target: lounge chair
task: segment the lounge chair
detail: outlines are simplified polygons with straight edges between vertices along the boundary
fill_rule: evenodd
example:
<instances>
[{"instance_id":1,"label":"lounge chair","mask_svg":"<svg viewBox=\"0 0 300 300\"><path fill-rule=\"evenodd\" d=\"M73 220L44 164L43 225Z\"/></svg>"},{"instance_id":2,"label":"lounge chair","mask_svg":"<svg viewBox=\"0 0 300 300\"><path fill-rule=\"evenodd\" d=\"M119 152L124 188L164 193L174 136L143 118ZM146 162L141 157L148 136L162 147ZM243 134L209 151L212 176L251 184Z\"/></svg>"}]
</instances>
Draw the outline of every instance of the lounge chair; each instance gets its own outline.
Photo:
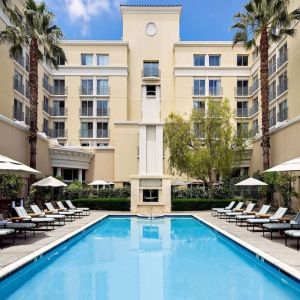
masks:
<instances>
[{"instance_id":1,"label":"lounge chair","mask_svg":"<svg viewBox=\"0 0 300 300\"><path fill-rule=\"evenodd\" d=\"M256 204L254 203L249 203L246 208L245 210L240 209L242 210L233 209L235 210L231 212L227 212L225 215L226 217L226 221L230 222L230 220L235 219L236 216L239 215L244 215L242 214L246 215L252 212Z\"/></svg>"},{"instance_id":2,"label":"lounge chair","mask_svg":"<svg viewBox=\"0 0 300 300\"><path fill-rule=\"evenodd\" d=\"M275 232L279 232L281 233L285 231L285 230L300 229L300 211L295 217L295 218L288 223L271 223L263 224L263 237L265 232L270 232L270 236L272 240L272 233Z\"/></svg>"},{"instance_id":3,"label":"lounge chair","mask_svg":"<svg viewBox=\"0 0 300 300\"><path fill-rule=\"evenodd\" d=\"M15 242L14 243L15 237L15 230L13 229L3 228L1 229L0 230L0 249L4 248L3 247L3 239L4 239L9 236L13 237L12 238L13 245Z\"/></svg>"},{"instance_id":4,"label":"lounge chair","mask_svg":"<svg viewBox=\"0 0 300 300\"><path fill-rule=\"evenodd\" d=\"M40 226L46 226L46 229L44 230L49 230L49 227L47 226L51 225L53 228L54 230L54 224L55 220L54 218L38 217L36 215L32 216L27 213L24 207L20 206L22 207L14 207L15 210L18 216L21 220L23 222L31 222L35 224L36 224L36 229Z\"/></svg>"},{"instance_id":5,"label":"lounge chair","mask_svg":"<svg viewBox=\"0 0 300 300\"><path fill-rule=\"evenodd\" d=\"M276 222L278 223L281 218L283 218L286 213L287 213L288 209L283 207L281 207L277 209L277 211L272 215L262 215L258 218L255 218L247 219L247 230L249 230L249 227L252 227L252 231L254 232L254 228L260 226L267 223Z\"/></svg>"},{"instance_id":6,"label":"lounge chair","mask_svg":"<svg viewBox=\"0 0 300 300\"><path fill-rule=\"evenodd\" d=\"M258 212L254 212L246 214L238 215L235 217L236 223L236 225L241 226L242 226L243 223L247 221L247 219L254 218L256 218L260 216L261 215L267 214L271 206L269 205L263 205L259 211Z\"/></svg>"},{"instance_id":7,"label":"lounge chair","mask_svg":"<svg viewBox=\"0 0 300 300\"><path fill-rule=\"evenodd\" d=\"M75 213L73 212L64 211L60 211L54 208L52 204L52 203L49 202L44 204L46 205L48 211L54 214L64 215L64 216L68 217L72 220L76 219L75 218Z\"/></svg>"},{"instance_id":8,"label":"lounge chair","mask_svg":"<svg viewBox=\"0 0 300 300\"><path fill-rule=\"evenodd\" d=\"M241 210L244 204L244 202L239 202L236 206L236 207L231 210L223 209L225 210L219 210L218 209L217 214L218 219L219 217L221 218L223 218L221 217L226 215L226 213L231 212L237 212Z\"/></svg>"},{"instance_id":9,"label":"lounge chair","mask_svg":"<svg viewBox=\"0 0 300 300\"><path fill-rule=\"evenodd\" d=\"M35 231L36 225L33 223L16 222L12 222L12 220L16 219L20 219L18 218L4 219L2 215L0 213L0 228L13 229L14 229L16 233L17 231L21 232L24 232L24 236L25 240L27 236L27 231L29 231L33 232L33 235L35 235Z\"/></svg>"},{"instance_id":10,"label":"lounge chair","mask_svg":"<svg viewBox=\"0 0 300 300\"><path fill-rule=\"evenodd\" d=\"M77 215L79 218L83 217L83 210L71 209L66 208L61 201L58 201L56 202L59 208L63 212L67 211L74 212L76 217Z\"/></svg>"},{"instance_id":11,"label":"lounge chair","mask_svg":"<svg viewBox=\"0 0 300 300\"><path fill-rule=\"evenodd\" d=\"M86 215L90 215L90 209L85 207L78 207L78 208L74 206L72 202L69 200L67 200L65 201L69 208L69 209L74 210L80 210L84 212L85 212Z\"/></svg>"},{"instance_id":12,"label":"lounge chair","mask_svg":"<svg viewBox=\"0 0 300 300\"><path fill-rule=\"evenodd\" d=\"M65 215L61 214L46 214L37 206L39 205L30 205L31 209L32 210L34 214L39 215L39 217L54 218L57 222L58 220L58 225L65 225Z\"/></svg>"},{"instance_id":13,"label":"lounge chair","mask_svg":"<svg viewBox=\"0 0 300 300\"><path fill-rule=\"evenodd\" d=\"M216 216L217 212L217 211L224 210L231 211L233 208L236 202L235 201L231 201L229 205L227 207L223 208L212 208L211 212L213 216Z\"/></svg>"},{"instance_id":14,"label":"lounge chair","mask_svg":"<svg viewBox=\"0 0 300 300\"><path fill-rule=\"evenodd\" d=\"M299 250L300 248L299 242L300 238L300 230L287 230L283 233L285 233L285 244L287 247L287 240L289 236L292 239L296 239L297 241L297 250Z\"/></svg>"}]
</instances>

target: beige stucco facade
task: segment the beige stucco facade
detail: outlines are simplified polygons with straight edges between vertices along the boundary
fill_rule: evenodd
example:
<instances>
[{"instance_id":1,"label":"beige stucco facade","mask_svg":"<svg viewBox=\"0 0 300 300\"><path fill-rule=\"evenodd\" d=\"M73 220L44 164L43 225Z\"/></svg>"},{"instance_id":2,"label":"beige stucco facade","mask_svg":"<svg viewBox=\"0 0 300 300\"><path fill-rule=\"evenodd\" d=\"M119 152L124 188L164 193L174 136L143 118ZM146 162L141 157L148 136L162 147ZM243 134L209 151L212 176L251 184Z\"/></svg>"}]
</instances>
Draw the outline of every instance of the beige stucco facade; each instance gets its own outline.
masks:
<instances>
[{"instance_id":1,"label":"beige stucco facade","mask_svg":"<svg viewBox=\"0 0 300 300\"><path fill-rule=\"evenodd\" d=\"M180 24L181 6L137 6L123 5L121 9L123 24L122 41L64 41L62 45L68 61L55 70L43 62L39 67L39 95L38 124L41 137L38 146L38 168L44 174L64 175L64 169L79 169L65 180L79 179L88 182L98 179L116 182L117 187L144 176L155 176L168 177L168 166L166 152L161 144L163 123L171 111L188 116L194 108L205 109L205 102L208 96L218 99L229 98L233 113L232 124L238 130L238 126L247 126L254 138L249 148L249 160L243 164L244 171L251 173L262 169L262 159L260 145L260 118L259 57L239 44L233 48L231 42L180 41ZM300 85L298 80L300 65L300 33L294 38L285 38L277 44L270 47L270 76L271 156L272 165L300 156L300 143L297 137L300 127ZM9 57L7 45L0 45L0 73L1 91L0 98L1 132L0 153L27 163L28 151L26 136L29 102L26 92L26 81L28 77L28 70L23 62ZM0 8L0 30L4 29L8 20ZM291 1L291 10L300 6L300 0ZM150 62L156 74L145 74ZM21 12L23 1L13 1ZM9 134L9 142L5 143L6 130L15 134ZM66 159L68 153L72 153L72 160ZM155 96L148 95L154 87ZM154 135L156 139L153 145L150 137ZM26 60L27 49L22 56ZM242 58L243 62L238 64L238 58ZM151 169L150 165L157 166Z\"/></svg>"}]
</instances>

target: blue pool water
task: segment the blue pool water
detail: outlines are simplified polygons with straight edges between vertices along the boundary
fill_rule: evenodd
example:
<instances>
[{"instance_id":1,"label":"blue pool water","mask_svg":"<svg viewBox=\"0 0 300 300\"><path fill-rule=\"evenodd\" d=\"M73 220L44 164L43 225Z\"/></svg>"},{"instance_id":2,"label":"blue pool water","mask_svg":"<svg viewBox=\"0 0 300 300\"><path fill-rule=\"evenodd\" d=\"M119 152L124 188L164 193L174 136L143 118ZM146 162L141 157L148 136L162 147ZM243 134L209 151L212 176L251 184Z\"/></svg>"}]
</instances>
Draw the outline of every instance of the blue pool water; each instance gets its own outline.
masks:
<instances>
[{"instance_id":1,"label":"blue pool water","mask_svg":"<svg viewBox=\"0 0 300 300\"><path fill-rule=\"evenodd\" d=\"M144 300L227 299L270 299L274 300L295 299L300 299L300 285L267 264L257 259L250 253L200 222L193 218L165 218L153 220L141 219L133 217L113 217L105 219L83 233L53 250L37 261L28 265L24 268L0 283L0 299L56 299L104 299Z\"/></svg>"}]
</instances>

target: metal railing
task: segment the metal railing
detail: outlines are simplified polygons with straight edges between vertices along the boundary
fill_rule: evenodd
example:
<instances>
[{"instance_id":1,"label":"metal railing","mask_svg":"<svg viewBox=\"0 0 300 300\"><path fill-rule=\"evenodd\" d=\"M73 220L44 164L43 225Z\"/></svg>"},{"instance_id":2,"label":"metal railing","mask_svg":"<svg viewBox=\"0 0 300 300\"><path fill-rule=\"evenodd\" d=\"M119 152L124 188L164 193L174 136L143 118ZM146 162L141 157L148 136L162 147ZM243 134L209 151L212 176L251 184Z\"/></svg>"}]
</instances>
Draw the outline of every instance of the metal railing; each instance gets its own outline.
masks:
<instances>
[{"instance_id":1,"label":"metal railing","mask_svg":"<svg viewBox=\"0 0 300 300\"><path fill-rule=\"evenodd\" d=\"M80 108L79 111L80 116L86 116L90 117L94 115L93 110L93 108Z\"/></svg>"},{"instance_id":2,"label":"metal railing","mask_svg":"<svg viewBox=\"0 0 300 300\"><path fill-rule=\"evenodd\" d=\"M142 77L147 78L147 77L151 77L160 78L161 76L161 72L158 68L152 67L144 67L144 69L142 71Z\"/></svg>"},{"instance_id":3,"label":"metal railing","mask_svg":"<svg viewBox=\"0 0 300 300\"><path fill-rule=\"evenodd\" d=\"M235 112L236 117L245 117L245 118L249 117L249 113L248 108L237 108Z\"/></svg>"},{"instance_id":4,"label":"metal railing","mask_svg":"<svg viewBox=\"0 0 300 300\"><path fill-rule=\"evenodd\" d=\"M247 87L236 87L235 90L235 95L238 96L248 96L249 94L249 88Z\"/></svg>"},{"instance_id":5,"label":"metal railing","mask_svg":"<svg viewBox=\"0 0 300 300\"><path fill-rule=\"evenodd\" d=\"M80 86L80 95L93 95L93 86Z\"/></svg>"},{"instance_id":6,"label":"metal railing","mask_svg":"<svg viewBox=\"0 0 300 300\"><path fill-rule=\"evenodd\" d=\"M44 77L43 80L43 85L44 89L48 91L50 94L51 92L51 85L50 85L48 80Z\"/></svg>"},{"instance_id":7,"label":"metal railing","mask_svg":"<svg viewBox=\"0 0 300 300\"><path fill-rule=\"evenodd\" d=\"M249 115L250 117L257 113L259 110L259 104L257 103L258 104L254 104L249 110Z\"/></svg>"},{"instance_id":8,"label":"metal railing","mask_svg":"<svg viewBox=\"0 0 300 300\"><path fill-rule=\"evenodd\" d=\"M54 116L67 116L67 110L68 112L67 108L63 107L55 107L51 108L52 111L51 115Z\"/></svg>"},{"instance_id":9,"label":"metal railing","mask_svg":"<svg viewBox=\"0 0 300 300\"><path fill-rule=\"evenodd\" d=\"M249 133L249 137L254 137L259 134L259 126L254 126L250 129Z\"/></svg>"},{"instance_id":10,"label":"metal railing","mask_svg":"<svg viewBox=\"0 0 300 300\"><path fill-rule=\"evenodd\" d=\"M206 94L206 90L204 85L204 87L198 86L194 86L192 89L192 94L195 96L205 96Z\"/></svg>"},{"instance_id":11,"label":"metal railing","mask_svg":"<svg viewBox=\"0 0 300 300\"><path fill-rule=\"evenodd\" d=\"M25 97L30 100L30 92L29 85L26 85L25 92Z\"/></svg>"},{"instance_id":12,"label":"metal railing","mask_svg":"<svg viewBox=\"0 0 300 300\"><path fill-rule=\"evenodd\" d=\"M14 89L23 95L25 95L25 92L24 85L21 81L17 80L14 76L13 83L13 85Z\"/></svg>"},{"instance_id":13,"label":"metal railing","mask_svg":"<svg viewBox=\"0 0 300 300\"><path fill-rule=\"evenodd\" d=\"M277 117L278 121L281 122L282 122L288 119L288 108L284 108L284 109L278 112Z\"/></svg>"},{"instance_id":14,"label":"metal railing","mask_svg":"<svg viewBox=\"0 0 300 300\"><path fill-rule=\"evenodd\" d=\"M93 129L80 129L79 132L81 138L93 138Z\"/></svg>"},{"instance_id":15,"label":"metal railing","mask_svg":"<svg viewBox=\"0 0 300 300\"><path fill-rule=\"evenodd\" d=\"M273 64L269 64L268 69L268 73L269 77L275 73L276 71L276 63L271 63Z\"/></svg>"},{"instance_id":16,"label":"metal railing","mask_svg":"<svg viewBox=\"0 0 300 300\"><path fill-rule=\"evenodd\" d=\"M276 125L276 115L272 116L269 116L269 126L270 128Z\"/></svg>"},{"instance_id":17,"label":"metal railing","mask_svg":"<svg viewBox=\"0 0 300 300\"><path fill-rule=\"evenodd\" d=\"M53 138L66 138L67 136L67 130L65 129L49 129L49 136L51 136Z\"/></svg>"},{"instance_id":18,"label":"metal railing","mask_svg":"<svg viewBox=\"0 0 300 300\"><path fill-rule=\"evenodd\" d=\"M288 54L287 51L283 53L282 53L277 60L277 63L279 69L286 61L287 63L288 58Z\"/></svg>"},{"instance_id":19,"label":"metal railing","mask_svg":"<svg viewBox=\"0 0 300 300\"><path fill-rule=\"evenodd\" d=\"M56 95L67 95L68 90L66 86L55 86L55 85L52 87L51 94Z\"/></svg>"},{"instance_id":20,"label":"metal railing","mask_svg":"<svg viewBox=\"0 0 300 300\"><path fill-rule=\"evenodd\" d=\"M206 109L202 107L193 107L193 109L197 112L203 114L201 115L206 115Z\"/></svg>"},{"instance_id":21,"label":"metal railing","mask_svg":"<svg viewBox=\"0 0 300 300\"><path fill-rule=\"evenodd\" d=\"M109 136L109 130L107 129L97 129L97 138L108 138Z\"/></svg>"},{"instance_id":22,"label":"metal railing","mask_svg":"<svg viewBox=\"0 0 300 300\"><path fill-rule=\"evenodd\" d=\"M17 109L14 105L13 107L13 119L20 121L24 121L24 113L21 109Z\"/></svg>"},{"instance_id":23,"label":"metal railing","mask_svg":"<svg viewBox=\"0 0 300 300\"><path fill-rule=\"evenodd\" d=\"M268 100L269 102L273 101L276 97L276 89L270 89L269 92L268 96Z\"/></svg>"},{"instance_id":24,"label":"metal railing","mask_svg":"<svg viewBox=\"0 0 300 300\"><path fill-rule=\"evenodd\" d=\"M221 87L209 87L209 96L222 96L223 92L223 88Z\"/></svg>"},{"instance_id":25,"label":"metal railing","mask_svg":"<svg viewBox=\"0 0 300 300\"><path fill-rule=\"evenodd\" d=\"M102 86L97 86L97 95L108 95L110 94L110 90L109 86L106 86L102 87L104 86L100 87Z\"/></svg>"},{"instance_id":26,"label":"metal railing","mask_svg":"<svg viewBox=\"0 0 300 300\"><path fill-rule=\"evenodd\" d=\"M278 97L280 95L288 89L288 83L287 78L286 80L282 80L277 87L277 93Z\"/></svg>"},{"instance_id":27,"label":"metal railing","mask_svg":"<svg viewBox=\"0 0 300 300\"><path fill-rule=\"evenodd\" d=\"M97 116L109 116L109 108L97 108Z\"/></svg>"},{"instance_id":28,"label":"metal railing","mask_svg":"<svg viewBox=\"0 0 300 300\"><path fill-rule=\"evenodd\" d=\"M259 84L259 80L258 79L253 82L253 83L249 88L249 93L252 94L258 90L260 86Z\"/></svg>"}]
</instances>

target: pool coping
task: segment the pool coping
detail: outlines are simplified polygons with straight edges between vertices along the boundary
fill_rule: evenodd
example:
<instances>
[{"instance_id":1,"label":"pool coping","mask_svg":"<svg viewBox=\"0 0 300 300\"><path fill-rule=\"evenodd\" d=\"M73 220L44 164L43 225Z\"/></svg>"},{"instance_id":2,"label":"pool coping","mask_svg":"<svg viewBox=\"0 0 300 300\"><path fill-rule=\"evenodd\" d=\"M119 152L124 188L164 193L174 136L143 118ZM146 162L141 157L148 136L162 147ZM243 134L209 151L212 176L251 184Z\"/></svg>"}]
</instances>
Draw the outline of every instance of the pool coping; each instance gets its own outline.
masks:
<instances>
[{"instance_id":1,"label":"pool coping","mask_svg":"<svg viewBox=\"0 0 300 300\"><path fill-rule=\"evenodd\" d=\"M164 213L163 216L176 217L192 217L206 225L240 246L251 253L256 256L256 258L270 265L280 272L291 278L293 280L300 284L300 272L291 266L255 247L230 233L211 223L205 220L199 216L193 213ZM137 214L131 213L122 214L118 213L107 213L97 218L91 222L61 237L45 246L44 246L8 265L4 267L0 270L0 281L1 281L18 271L30 263L34 262L43 257L47 253L55 248L86 230L100 221L108 217L124 217L137 216Z\"/></svg>"}]
</instances>

